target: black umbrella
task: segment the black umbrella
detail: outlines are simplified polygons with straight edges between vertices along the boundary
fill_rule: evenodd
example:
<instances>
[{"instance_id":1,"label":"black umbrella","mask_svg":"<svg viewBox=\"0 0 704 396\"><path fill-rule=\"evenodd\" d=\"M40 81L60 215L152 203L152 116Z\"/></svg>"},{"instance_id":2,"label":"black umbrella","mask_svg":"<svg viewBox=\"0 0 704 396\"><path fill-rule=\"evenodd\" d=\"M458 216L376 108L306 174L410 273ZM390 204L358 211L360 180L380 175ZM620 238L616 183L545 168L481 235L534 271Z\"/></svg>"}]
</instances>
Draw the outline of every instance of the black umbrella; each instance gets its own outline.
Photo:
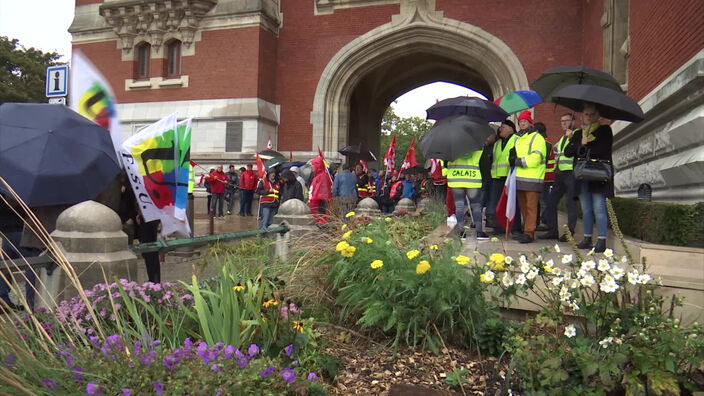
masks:
<instances>
[{"instance_id":1,"label":"black umbrella","mask_svg":"<svg viewBox=\"0 0 704 396\"><path fill-rule=\"evenodd\" d=\"M590 102L595 104L599 112L599 115L607 119L640 122L645 118L641 108L635 101L624 94L605 87L586 85L571 85L563 88L555 93L550 101L576 111L582 111L584 106L585 102Z\"/></svg>"},{"instance_id":2,"label":"black umbrella","mask_svg":"<svg viewBox=\"0 0 704 396\"><path fill-rule=\"evenodd\" d=\"M357 158L361 160L368 161L376 161L376 157L369 149L365 147L360 144L354 145L347 146L339 150L338 152L343 155Z\"/></svg>"},{"instance_id":3,"label":"black umbrella","mask_svg":"<svg viewBox=\"0 0 704 396\"><path fill-rule=\"evenodd\" d=\"M288 161L286 158L282 157L275 157L268 160L264 163L265 167L265 168L269 169L279 165L281 165L287 162Z\"/></svg>"},{"instance_id":4,"label":"black umbrella","mask_svg":"<svg viewBox=\"0 0 704 396\"><path fill-rule=\"evenodd\" d=\"M466 115L479 117L487 121L503 121L510 115L495 103L476 97L472 97L460 96L443 100L436 103L426 110L427 115L427 119L439 120L454 115Z\"/></svg>"},{"instance_id":5,"label":"black umbrella","mask_svg":"<svg viewBox=\"0 0 704 396\"><path fill-rule=\"evenodd\" d=\"M623 93L619 82L611 75L603 71L583 66L557 66L546 71L537 79L531 85L532 89L539 93L545 101L550 101L551 97L559 90L569 85L580 84L601 86L607 88Z\"/></svg>"},{"instance_id":6,"label":"black umbrella","mask_svg":"<svg viewBox=\"0 0 704 396\"><path fill-rule=\"evenodd\" d=\"M283 164L282 165L282 169L288 169L294 166L299 167L299 168L304 165L306 164L306 162L300 161L294 161L292 162L286 162Z\"/></svg>"},{"instance_id":7,"label":"black umbrella","mask_svg":"<svg viewBox=\"0 0 704 396\"><path fill-rule=\"evenodd\" d=\"M427 158L433 158L453 161L467 153L478 150L483 149L487 137L495 132L483 118L462 115L449 117L437 121L421 139L419 145L423 154Z\"/></svg>"},{"instance_id":8,"label":"black umbrella","mask_svg":"<svg viewBox=\"0 0 704 396\"><path fill-rule=\"evenodd\" d=\"M28 206L35 207L64 204L72 204L95 198L114 178L119 172L120 168L109 132L100 126L62 105L22 103L5 103L0 108L0 175L18 194Z\"/></svg>"},{"instance_id":9,"label":"black umbrella","mask_svg":"<svg viewBox=\"0 0 704 396\"><path fill-rule=\"evenodd\" d=\"M266 150L259 152L259 156L265 159L270 159L280 157L284 158L284 155L276 151L272 150Z\"/></svg>"}]
</instances>

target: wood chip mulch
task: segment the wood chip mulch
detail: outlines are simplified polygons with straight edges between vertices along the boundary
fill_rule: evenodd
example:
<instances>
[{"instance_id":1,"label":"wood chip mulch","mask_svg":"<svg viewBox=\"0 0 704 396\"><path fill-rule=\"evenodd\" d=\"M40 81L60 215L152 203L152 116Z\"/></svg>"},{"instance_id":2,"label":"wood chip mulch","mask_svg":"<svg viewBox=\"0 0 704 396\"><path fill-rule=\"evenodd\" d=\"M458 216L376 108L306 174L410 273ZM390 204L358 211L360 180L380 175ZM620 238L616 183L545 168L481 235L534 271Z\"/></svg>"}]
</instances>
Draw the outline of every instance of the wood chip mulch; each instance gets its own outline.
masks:
<instances>
[{"instance_id":1,"label":"wood chip mulch","mask_svg":"<svg viewBox=\"0 0 704 396\"><path fill-rule=\"evenodd\" d=\"M372 340L343 330L329 328L323 331L328 342L325 352L342 360L336 381L330 386L329 391L334 394L345 395L388 395L392 396L409 395L502 395L503 379L506 367L498 367L496 357L483 356L479 357L476 352L452 348L443 348L440 354L436 355L429 351L419 351L406 347L400 348L395 358L391 348L378 344ZM452 387L446 383L446 377L454 371L465 368L468 372L463 388Z\"/></svg>"}]
</instances>

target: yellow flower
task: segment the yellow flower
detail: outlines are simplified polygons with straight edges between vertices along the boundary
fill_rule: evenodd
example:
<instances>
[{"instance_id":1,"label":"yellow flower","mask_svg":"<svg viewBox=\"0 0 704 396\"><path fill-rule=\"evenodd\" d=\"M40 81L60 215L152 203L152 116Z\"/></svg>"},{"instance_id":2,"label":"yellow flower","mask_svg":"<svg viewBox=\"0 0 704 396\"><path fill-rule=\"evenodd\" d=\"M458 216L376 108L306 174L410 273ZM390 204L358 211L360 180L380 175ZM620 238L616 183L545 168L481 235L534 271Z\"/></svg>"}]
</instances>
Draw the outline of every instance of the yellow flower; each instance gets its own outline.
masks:
<instances>
[{"instance_id":1,"label":"yellow flower","mask_svg":"<svg viewBox=\"0 0 704 396\"><path fill-rule=\"evenodd\" d=\"M553 268L548 266L543 266L544 271L551 274L553 273Z\"/></svg>"},{"instance_id":2,"label":"yellow flower","mask_svg":"<svg viewBox=\"0 0 704 396\"><path fill-rule=\"evenodd\" d=\"M470 263L471 262L471 258L467 257L469 256L460 255L458 256L457 256L455 260L456 260L457 264L462 265L466 265Z\"/></svg>"},{"instance_id":3,"label":"yellow flower","mask_svg":"<svg viewBox=\"0 0 704 396\"><path fill-rule=\"evenodd\" d=\"M488 271L480 275L480 281L483 283L492 283L495 277L495 275L492 271Z\"/></svg>"},{"instance_id":4,"label":"yellow flower","mask_svg":"<svg viewBox=\"0 0 704 396\"><path fill-rule=\"evenodd\" d=\"M233 289L235 292L239 292L243 290L244 290L244 286L242 286L239 282L237 285L233 287Z\"/></svg>"},{"instance_id":5,"label":"yellow flower","mask_svg":"<svg viewBox=\"0 0 704 396\"><path fill-rule=\"evenodd\" d=\"M367 244L372 244L373 242L373 240L371 238L367 237L364 239Z\"/></svg>"},{"instance_id":6,"label":"yellow flower","mask_svg":"<svg viewBox=\"0 0 704 396\"><path fill-rule=\"evenodd\" d=\"M355 212L353 211L349 212L344 216L347 218L349 218L355 216Z\"/></svg>"},{"instance_id":7,"label":"yellow flower","mask_svg":"<svg viewBox=\"0 0 704 396\"><path fill-rule=\"evenodd\" d=\"M495 237L492 237L490 241L493 242L498 242L500 241L499 238Z\"/></svg>"},{"instance_id":8,"label":"yellow flower","mask_svg":"<svg viewBox=\"0 0 704 396\"><path fill-rule=\"evenodd\" d=\"M340 241L336 246L336 251L341 251L345 250L349 246L348 242L344 241Z\"/></svg>"},{"instance_id":9,"label":"yellow flower","mask_svg":"<svg viewBox=\"0 0 704 396\"><path fill-rule=\"evenodd\" d=\"M431 267L430 263L426 260L422 260L417 264L416 271L417 274L421 275L427 272Z\"/></svg>"},{"instance_id":10,"label":"yellow flower","mask_svg":"<svg viewBox=\"0 0 704 396\"><path fill-rule=\"evenodd\" d=\"M344 224L341 226L341 229L342 231L346 230L348 226L346 225L348 224Z\"/></svg>"},{"instance_id":11,"label":"yellow flower","mask_svg":"<svg viewBox=\"0 0 704 396\"><path fill-rule=\"evenodd\" d=\"M292 326L293 330L303 333L304 331L304 327L302 323L303 322L296 321L292 321Z\"/></svg>"},{"instance_id":12,"label":"yellow flower","mask_svg":"<svg viewBox=\"0 0 704 396\"><path fill-rule=\"evenodd\" d=\"M496 264L503 264L505 261L505 257L503 254L499 253L495 253L491 255L489 259Z\"/></svg>"},{"instance_id":13,"label":"yellow flower","mask_svg":"<svg viewBox=\"0 0 704 396\"><path fill-rule=\"evenodd\" d=\"M386 217L385 220L387 223L392 221L391 217Z\"/></svg>"},{"instance_id":14,"label":"yellow flower","mask_svg":"<svg viewBox=\"0 0 704 396\"><path fill-rule=\"evenodd\" d=\"M356 250L356 249L354 246L350 245L345 248L345 249L341 251L342 256L345 257L349 258L353 257Z\"/></svg>"},{"instance_id":15,"label":"yellow flower","mask_svg":"<svg viewBox=\"0 0 704 396\"><path fill-rule=\"evenodd\" d=\"M267 308L271 306L276 306L278 305L278 301L274 300L275 299L272 299L265 301L263 304L264 307Z\"/></svg>"},{"instance_id":16,"label":"yellow flower","mask_svg":"<svg viewBox=\"0 0 704 396\"><path fill-rule=\"evenodd\" d=\"M419 250L411 250L406 253L407 258L409 259L413 259L417 257L420 253Z\"/></svg>"},{"instance_id":17,"label":"yellow flower","mask_svg":"<svg viewBox=\"0 0 704 396\"><path fill-rule=\"evenodd\" d=\"M440 247L436 244L434 244L429 247L431 251L432 250L438 250L439 248Z\"/></svg>"},{"instance_id":18,"label":"yellow flower","mask_svg":"<svg viewBox=\"0 0 704 396\"><path fill-rule=\"evenodd\" d=\"M382 267L383 267L383 262L384 261L376 259L378 260L374 260L370 265L372 269L378 269Z\"/></svg>"},{"instance_id":19,"label":"yellow flower","mask_svg":"<svg viewBox=\"0 0 704 396\"><path fill-rule=\"evenodd\" d=\"M352 234L353 233L352 230L348 230L350 231L345 232L342 237L342 239L348 239Z\"/></svg>"},{"instance_id":20,"label":"yellow flower","mask_svg":"<svg viewBox=\"0 0 704 396\"><path fill-rule=\"evenodd\" d=\"M499 262L501 263L494 263L494 265L492 267L493 270L500 271L504 271L505 269L504 262Z\"/></svg>"}]
</instances>

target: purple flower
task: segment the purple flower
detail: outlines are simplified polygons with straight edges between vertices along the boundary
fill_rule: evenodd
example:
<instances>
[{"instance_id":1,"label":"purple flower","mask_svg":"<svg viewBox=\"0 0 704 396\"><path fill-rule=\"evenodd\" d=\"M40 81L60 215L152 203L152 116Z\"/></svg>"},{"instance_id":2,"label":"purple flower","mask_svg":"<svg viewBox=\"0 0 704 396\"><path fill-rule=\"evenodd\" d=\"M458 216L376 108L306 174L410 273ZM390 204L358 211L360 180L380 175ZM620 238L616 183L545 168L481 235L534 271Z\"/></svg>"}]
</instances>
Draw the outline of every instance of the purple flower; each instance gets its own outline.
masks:
<instances>
[{"instance_id":1,"label":"purple flower","mask_svg":"<svg viewBox=\"0 0 704 396\"><path fill-rule=\"evenodd\" d=\"M179 362L180 361L180 357L175 351L174 353L163 358L162 362L165 367L169 370L172 371Z\"/></svg>"},{"instance_id":2,"label":"purple flower","mask_svg":"<svg viewBox=\"0 0 704 396\"><path fill-rule=\"evenodd\" d=\"M217 373L218 372L222 371L222 366L217 364L213 364L211 367L212 370Z\"/></svg>"},{"instance_id":3,"label":"purple flower","mask_svg":"<svg viewBox=\"0 0 704 396\"><path fill-rule=\"evenodd\" d=\"M152 364L156 358L156 354L154 351L150 351L146 353L139 359L143 365L148 366Z\"/></svg>"},{"instance_id":4,"label":"purple flower","mask_svg":"<svg viewBox=\"0 0 704 396\"><path fill-rule=\"evenodd\" d=\"M54 391L57 387L58 386L56 382L49 378L44 378L43 380L42 378L42 383L48 388L52 391Z\"/></svg>"},{"instance_id":5,"label":"purple flower","mask_svg":"<svg viewBox=\"0 0 704 396\"><path fill-rule=\"evenodd\" d=\"M99 348L99 338L95 336L90 336L89 338L90 342L94 347Z\"/></svg>"},{"instance_id":6,"label":"purple flower","mask_svg":"<svg viewBox=\"0 0 704 396\"><path fill-rule=\"evenodd\" d=\"M217 390L216 396L222 396L223 392L224 392L224 388L221 386L219 386Z\"/></svg>"},{"instance_id":7,"label":"purple flower","mask_svg":"<svg viewBox=\"0 0 704 396\"><path fill-rule=\"evenodd\" d=\"M235 355L236 348L234 346L230 345L224 348L223 355L224 358L229 360L230 359Z\"/></svg>"},{"instance_id":8,"label":"purple flower","mask_svg":"<svg viewBox=\"0 0 704 396\"><path fill-rule=\"evenodd\" d=\"M260 350L260 348L255 344L251 344L248 350L248 353L250 357L254 357L255 355L259 354Z\"/></svg>"},{"instance_id":9,"label":"purple flower","mask_svg":"<svg viewBox=\"0 0 704 396\"><path fill-rule=\"evenodd\" d=\"M290 357L293 351L294 346L295 345L291 344L284 349L286 356Z\"/></svg>"},{"instance_id":10,"label":"purple flower","mask_svg":"<svg viewBox=\"0 0 704 396\"><path fill-rule=\"evenodd\" d=\"M295 373L294 369L286 368L281 371L281 377L290 384L292 384L295 380Z\"/></svg>"},{"instance_id":11,"label":"purple flower","mask_svg":"<svg viewBox=\"0 0 704 396\"><path fill-rule=\"evenodd\" d=\"M260 377L263 378L270 376L275 372L275 367L271 366L268 366L268 367L261 371L260 373Z\"/></svg>"},{"instance_id":12,"label":"purple flower","mask_svg":"<svg viewBox=\"0 0 704 396\"><path fill-rule=\"evenodd\" d=\"M157 394L163 394L164 390L164 388L162 384L160 382L156 381L153 383L154 391Z\"/></svg>"},{"instance_id":13,"label":"purple flower","mask_svg":"<svg viewBox=\"0 0 704 396\"><path fill-rule=\"evenodd\" d=\"M86 389L86 393L91 395L96 394L101 394L103 393L103 389L100 385L99 383L98 383L91 382L87 384Z\"/></svg>"},{"instance_id":14,"label":"purple flower","mask_svg":"<svg viewBox=\"0 0 704 396\"><path fill-rule=\"evenodd\" d=\"M299 361L298 360L294 360L292 363L292 365L297 366L299 365Z\"/></svg>"},{"instance_id":15,"label":"purple flower","mask_svg":"<svg viewBox=\"0 0 704 396\"><path fill-rule=\"evenodd\" d=\"M133 347L134 355L136 355L136 356L141 354L141 342L139 341L135 341L134 344L134 349Z\"/></svg>"},{"instance_id":16,"label":"purple flower","mask_svg":"<svg viewBox=\"0 0 704 396\"><path fill-rule=\"evenodd\" d=\"M158 340L154 340L152 343L152 347L156 347L160 345L160 341Z\"/></svg>"},{"instance_id":17,"label":"purple flower","mask_svg":"<svg viewBox=\"0 0 704 396\"><path fill-rule=\"evenodd\" d=\"M238 358L238 365L240 369L243 369L248 365L249 359L245 356Z\"/></svg>"},{"instance_id":18,"label":"purple flower","mask_svg":"<svg viewBox=\"0 0 704 396\"><path fill-rule=\"evenodd\" d=\"M188 350L192 348L194 344L193 345L193 341L189 338L191 337L187 337L184 341L184 348Z\"/></svg>"},{"instance_id":19,"label":"purple flower","mask_svg":"<svg viewBox=\"0 0 704 396\"><path fill-rule=\"evenodd\" d=\"M307 378L307 380L310 382L317 382L319 378L317 374L314 372L310 372Z\"/></svg>"},{"instance_id":20,"label":"purple flower","mask_svg":"<svg viewBox=\"0 0 704 396\"><path fill-rule=\"evenodd\" d=\"M83 369L81 367L77 366L73 367L72 368L72 374L74 378L78 383L82 383L84 379L84 378L82 374L83 373Z\"/></svg>"},{"instance_id":21,"label":"purple flower","mask_svg":"<svg viewBox=\"0 0 704 396\"><path fill-rule=\"evenodd\" d=\"M122 393L122 396L132 396L132 391L128 388L123 388L121 389Z\"/></svg>"},{"instance_id":22,"label":"purple flower","mask_svg":"<svg viewBox=\"0 0 704 396\"><path fill-rule=\"evenodd\" d=\"M6 367L11 368L14 364L17 358L17 356L13 353L9 353L6 357L4 363Z\"/></svg>"}]
</instances>

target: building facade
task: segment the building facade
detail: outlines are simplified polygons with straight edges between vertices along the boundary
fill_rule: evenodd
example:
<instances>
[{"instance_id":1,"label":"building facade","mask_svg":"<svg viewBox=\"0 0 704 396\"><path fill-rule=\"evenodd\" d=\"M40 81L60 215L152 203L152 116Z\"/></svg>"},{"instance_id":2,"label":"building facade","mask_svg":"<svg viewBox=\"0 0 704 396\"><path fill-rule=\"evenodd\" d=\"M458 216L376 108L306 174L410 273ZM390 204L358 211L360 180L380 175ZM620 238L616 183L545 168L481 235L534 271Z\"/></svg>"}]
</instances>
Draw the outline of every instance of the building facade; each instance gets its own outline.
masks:
<instances>
[{"instance_id":1,"label":"building facade","mask_svg":"<svg viewBox=\"0 0 704 396\"><path fill-rule=\"evenodd\" d=\"M84 52L109 80L117 96L124 137L174 111L182 117L194 117L192 158L205 163L251 162L255 150L263 150L270 136L279 152L291 151L296 159L310 159L320 147L330 158L337 158L337 149L360 142L370 147L379 147L381 117L391 101L405 92L436 80L460 84L493 98L514 90L524 89L545 70L553 66L582 64L612 72L646 112L646 121L639 124L614 123L618 194L632 196L642 182L652 184L655 199L692 201L701 200L704 189L702 63L704 59L704 19L691 17L704 14L704 3L699 0L660 2L651 0L289 0L76 0L75 18L71 27L74 48ZM559 135L557 120L565 110L544 103L535 109L535 118L545 122L553 139Z\"/></svg>"}]
</instances>

